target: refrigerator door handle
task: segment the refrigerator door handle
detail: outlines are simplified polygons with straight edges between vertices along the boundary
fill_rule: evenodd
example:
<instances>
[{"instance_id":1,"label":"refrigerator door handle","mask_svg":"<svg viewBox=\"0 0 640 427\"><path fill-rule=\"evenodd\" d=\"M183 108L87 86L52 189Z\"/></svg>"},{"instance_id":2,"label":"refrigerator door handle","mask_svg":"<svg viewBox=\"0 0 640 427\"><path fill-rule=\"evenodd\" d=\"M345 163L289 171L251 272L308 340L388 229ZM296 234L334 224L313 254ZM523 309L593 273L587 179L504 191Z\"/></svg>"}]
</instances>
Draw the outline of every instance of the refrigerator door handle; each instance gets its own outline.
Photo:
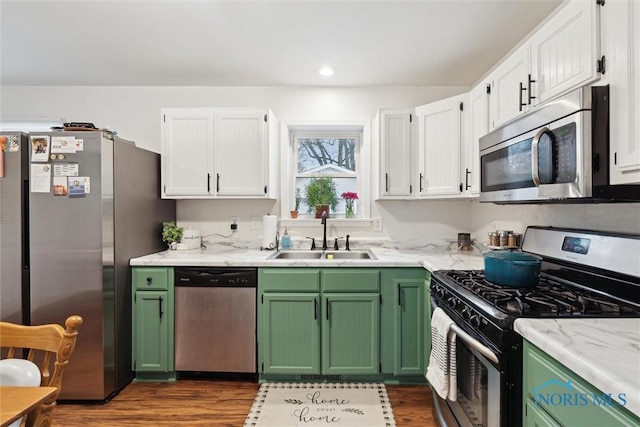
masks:
<instances>
[{"instance_id":1,"label":"refrigerator door handle","mask_svg":"<svg viewBox=\"0 0 640 427\"><path fill-rule=\"evenodd\" d=\"M29 182L26 178L23 181L23 201L24 205L22 211L23 231L24 235L22 247L23 249L23 266L24 270L29 270L30 266L30 238L29 215L29 203L30 189Z\"/></svg>"}]
</instances>

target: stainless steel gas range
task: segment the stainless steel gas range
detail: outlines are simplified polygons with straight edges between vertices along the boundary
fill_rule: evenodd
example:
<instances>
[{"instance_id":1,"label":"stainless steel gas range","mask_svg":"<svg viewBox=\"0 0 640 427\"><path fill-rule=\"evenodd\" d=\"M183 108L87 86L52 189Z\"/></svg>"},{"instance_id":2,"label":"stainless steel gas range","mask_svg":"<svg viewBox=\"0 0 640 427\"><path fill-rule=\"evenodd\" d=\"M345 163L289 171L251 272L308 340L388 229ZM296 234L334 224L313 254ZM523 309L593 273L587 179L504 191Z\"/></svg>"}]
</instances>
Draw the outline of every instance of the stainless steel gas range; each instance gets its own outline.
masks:
<instances>
[{"instance_id":1,"label":"stainless steel gas range","mask_svg":"<svg viewBox=\"0 0 640 427\"><path fill-rule=\"evenodd\" d=\"M513 329L513 321L520 317L537 318L640 317L640 235L623 234L571 229L532 226L527 228L522 246L522 251L540 255L543 259L539 283L530 289L496 285L485 280L482 270L454 270L433 272L431 283L432 308L441 307L454 322L452 328L456 333L457 401L443 400L434 391L434 408L438 422L441 426L504 427L516 427L522 424L522 339Z\"/></svg>"}]
</instances>

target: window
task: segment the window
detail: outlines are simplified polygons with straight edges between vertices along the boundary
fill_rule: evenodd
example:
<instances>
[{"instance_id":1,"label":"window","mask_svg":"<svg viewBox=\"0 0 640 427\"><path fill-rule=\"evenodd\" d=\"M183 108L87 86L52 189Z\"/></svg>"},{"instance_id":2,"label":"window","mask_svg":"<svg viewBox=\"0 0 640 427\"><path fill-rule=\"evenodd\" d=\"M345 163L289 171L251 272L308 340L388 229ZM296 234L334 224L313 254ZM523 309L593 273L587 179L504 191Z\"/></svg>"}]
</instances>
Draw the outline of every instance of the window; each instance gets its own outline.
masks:
<instances>
[{"instance_id":1,"label":"window","mask_svg":"<svg viewBox=\"0 0 640 427\"><path fill-rule=\"evenodd\" d=\"M359 193L359 154L361 143L361 133L333 132L306 132L293 134L294 161L293 170L294 187L302 197L302 201L299 207L300 214L311 214L315 213L315 207L310 207L305 203L306 187L314 177L330 177L334 183L338 200L335 211L331 210L333 215L344 215L346 208L345 200L341 196L344 192ZM358 206L355 202L355 214L359 217Z\"/></svg>"},{"instance_id":2,"label":"window","mask_svg":"<svg viewBox=\"0 0 640 427\"><path fill-rule=\"evenodd\" d=\"M282 122L281 132L282 142L281 160L284 167L281 171L282 194L281 213L282 219L288 227L308 227L317 222L314 206L310 211L304 200L306 193L305 188L312 178L321 177L330 177L335 185L337 200L336 209L330 211L331 223L351 227L371 227L370 211L372 138L370 121L343 121L338 123L324 122ZM346 218L347 205L341 195L346 192L357 193L358 198L354 204L355 215L351 218ZM303 200L298 208L299 214L297 219L290 219L290 211L294 209L296 189Z\"/></svg>"}]
</instances>

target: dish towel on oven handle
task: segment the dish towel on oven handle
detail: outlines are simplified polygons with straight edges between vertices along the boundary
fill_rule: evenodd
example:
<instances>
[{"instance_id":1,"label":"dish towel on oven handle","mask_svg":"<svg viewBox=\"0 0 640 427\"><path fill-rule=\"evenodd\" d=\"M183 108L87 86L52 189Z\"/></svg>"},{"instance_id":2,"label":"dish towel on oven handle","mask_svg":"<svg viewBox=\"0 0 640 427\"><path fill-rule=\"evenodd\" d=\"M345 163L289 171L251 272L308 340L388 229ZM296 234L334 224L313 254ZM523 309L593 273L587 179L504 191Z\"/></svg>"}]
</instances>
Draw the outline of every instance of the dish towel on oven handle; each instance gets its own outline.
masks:
<instances>
[{"instance_id":1,"label":"dish towel on oven handle","mask_svg":"<svg viewBox=\"0 0 640 427\"><path fill-rule=\"evenodd\" d=\"M425 376L433 388L440 397L447 400L453 401L457 400L456 348L456 335L450 326L455 322L439 307L434 310L431 321L431 337L432 347L426 374Z\"/></svg>"}]
</instances>

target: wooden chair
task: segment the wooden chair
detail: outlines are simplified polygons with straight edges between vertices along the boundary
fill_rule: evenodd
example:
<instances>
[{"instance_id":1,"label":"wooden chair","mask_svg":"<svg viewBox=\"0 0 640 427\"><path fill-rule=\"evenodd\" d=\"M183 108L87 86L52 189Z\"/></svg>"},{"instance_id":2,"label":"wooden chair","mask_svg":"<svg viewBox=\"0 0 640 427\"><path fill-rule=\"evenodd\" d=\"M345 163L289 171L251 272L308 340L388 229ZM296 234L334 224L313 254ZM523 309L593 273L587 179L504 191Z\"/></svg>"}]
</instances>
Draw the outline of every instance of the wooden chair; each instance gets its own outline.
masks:
<instances>
[{"instance_id":1,"label":"wooden chair","mask_svg":"<svg viewBox=\"0 0 640 427\"><path fill-rule=\"evenodd\" d=\"M44 401L39 407L29 413L26 419L25 427L49 427L52 422L52 410L61 391L63 373L75 348L79 326L84 322L80 316L72 315L65 320L66 331L61 325L51 324L32 326L27 326L4 322L0 322L0 348L7 349L6 358L22 358L23 349L28 351L26 358L39 366L42 378L41 386L57 387L57 392Z\"/></svg>"}]
</instances>

